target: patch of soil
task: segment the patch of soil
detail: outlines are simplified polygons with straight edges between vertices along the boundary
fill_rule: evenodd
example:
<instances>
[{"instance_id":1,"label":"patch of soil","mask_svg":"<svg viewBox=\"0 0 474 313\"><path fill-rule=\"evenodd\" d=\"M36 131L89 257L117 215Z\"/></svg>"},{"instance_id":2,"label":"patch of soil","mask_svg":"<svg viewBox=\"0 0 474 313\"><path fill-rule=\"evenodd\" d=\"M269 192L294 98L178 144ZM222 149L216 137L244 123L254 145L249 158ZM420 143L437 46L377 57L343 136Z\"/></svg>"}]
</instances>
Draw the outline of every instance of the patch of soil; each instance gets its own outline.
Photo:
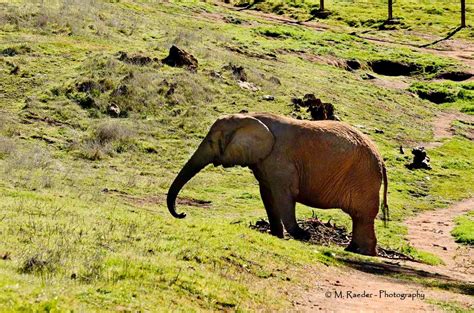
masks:
<instances>
[{"instance_id":1,"label":"patch of soil","mask_svg":"<svg viewBox=\"0 0 474 313\"><path fill-rule=\"evenodd\" d=\"M412 311L417 312L444 312L441 308L425 302L432 299L444 302L454 302L467 311L471 310L474 306L474 301L472 297L474 282L473 247L456 244L450 233L454 225L453 221L455 217L468 211L474 207L474 197L453 205L447 209L426 212L407 220L408 232L408 238L411 244L417 248L440 256L446 264L434 266L408 261L394 262L386 261L382 263L369 261L337 258L348 267L344 268L329 267L325 268L321 266L316 269L308 269L305 273L307 280L311 282L310 286L302 287L291 291L299 295L293 302L295 309L301 312L312 312L316 310L323 312L346 312L351 311L368 312L393 311L393 307L402 312ZM401 275L415 279L429 279L434 285L448 286L450 290L442 290L428 287L407 279L394 278ZM401 294L411 294L410 298L401 299ZM343 297L339 297L335 294L342 293ZM350 297L354 294L366 295Z\"/></svg>"},{"instance_id":2,"label":"patch of soil","mask_svg":"<svg viewBox=\"0 0 474 313\"><path fill-rule=\"evenodd\" d=\"M454 224L454 218L468 212L474 208L474 197L458 203L448 208L425 212L407 220L406 224L408 227L408 239L415 248L435 254L442 259L445 265L436 266L437 270L441 271L446 275L474 283L474 247L467 245L463 245L457 244L451 234ZM433 268L431 265L427 268Z\"/></svg>"},{"instance_id":3,"label":"patch of soil","mask_svg":"<svg viewBox=\"0 0 474 313\"><path fill-rule=\"evenodd\" d=\"M47 124L55 126L62 126L66 125L71 126L69 123L57 120L51 117L45 117L41 116L36 113L27 110L21 114L21 119L22 117L21 123L26 124L31 124L38 121L47 123Z\"/></svg>"},{"instance_id":4,"label":"patch of soil","mask_svg":"<svg viewBox=\"0 0 474 313\"><path fill-rule=\"evenodd\" d=\"M389 76L378 77L369 73L365 73L360 77L364 80L368 80L372 82L374 84L380 87L405 91L408 87L409 89L410 84L403 80L398 77L387 77Z\"/></svg>"},{"instance_id":5,"label":"patch of soil","mask_svg":"<svg viewBox=\"0 0 474 313\"><path fill-rule=\"evenodd\" d=\"M288 49L281 49L277 51L285 54L291 54L296 55L300 58L307 61L312 62L334 66L339 68L348 69L348 65L346 60L329 55L321 56L323 55L317 55L300 50Z\"/></svg>"},{"instance_id":6,"label":"patch of soil","mask_svg":"<svg viewBox=\"0 0 474 313\"><path fill-rule=\"evenodd\" d=\"M450 138L455 135L455 131L452 125L453 121L460 120L470 125L474 125L474 117L466 114L449 112L443 112L438 115L438 117L434 120L433 125L434 141L431 142L415 144L423 146L428 149L431 148L436 148L442 145L441 139Z\"/></svg>"},{"instance_id":7,"label":"patch of soil","mask_svg":"<svg viewBox=\"0 0 474 313\"><path fill-rule=\"evenodd\" d=\"M277 60L277 55L273 53L265 53L265 54L253 52L248 50L241 47L237 47L225 45L224 47L228 50L234 52L250 57L260 59L273 60L271 61Z\"/></svg>"},{"instance_id":8,"label":"patch of soil","mask_svg":"<svg viewBox=\"0 0 474 313\"><path fill-rule=\"evenodd\" d=\"M407 280L394 278L401 273L405 276L416 278L429 278L433 281L451 286L457 283L442 276L415 269L409 266L387 261L382 263L366 261L342 260L348 267L330 267L316 266L308 267L305 271L305 281L309 283L305 286L290 287L289 294L297 294L293 301L294 311L303 312L426 312L444 312L441 308L427 301L434 299L447 302L454 302L466 310L473 307L474 301L471 296L466 294L430 288ZM405 298L401 299L403 293Z\"/></svg>"},{"instance_id":9,"label":"patch of soil","mask_svg":"<svg viewBox=\"0 0 474 313\"><path fill-rule=\"evenodd\" d=\"M369 63L369 65L375 73L388 76L410 76L420 72L421 68L419 65L410 63L396 61L388 60L377 60Z\"/></svg>"},{"instance_id":10,"label":"patch of soil","mask_svg":"<svg viewBox=\"0 0 474 313\"><path fill-rule=\"evenodd\" d=\"M306 241L312 244L328 246L334 244L339 246L346 247L349 245L351 238L351 234L348 233L345 227L335 225L335 223L331 224L330 220L325 223L316 217L313 217L308 219L298 221L299 226L310 233L310 239L301 241ZM384 248L377 246L378 256L390 259L403 260L408 260L415 261L412 257L406 255L400 252ZM265 233L270 233L270 224L266 221L262 219L253 224L249 225L250 228Z\"/></svg>"},{"instance_id":11,"label":"patch of soil","mask_svg":"<svg viewBox=\"0 0 474 313\"><path fill-rule=\"evenodd\" d=\"M161 195L138 197L140 196L133 196L121 191L113 189L104 188L102 191L104 193L109 193L114 194L118 196L135 205L143 206L152 205L158 205L166 203L166 195ZM212 204L211 201L196 199L188 197L178 197L176 201L179 205L200 207L203 208L210 208Z\"/></svg>"},{"instance_id":12,"label":"patch of soil","mask_svg":"<svg viewBox=\"0 0 474 313\"><path fill-rule=\"evenodd\" d=\"M123 62L131 64L140 66L144 66L149 64L153 62L154 61L156 61L150 57L138 54L129 56L126 52L120 51L118 53L118 59Z\"/></svg>"},{"instance_id":13,"label":"patch of soil","mask_svg":"<svg viewBox=\"0 0 474 313\"><path fill-rule=\"evenodd\" d=\"M182 67L186 68L192 72L196 72L198 67L198 60L191 54L173 45L169 50L169 54L166 58L162 59L162 62L172 67Z\"/></svg>"}]
</instances>

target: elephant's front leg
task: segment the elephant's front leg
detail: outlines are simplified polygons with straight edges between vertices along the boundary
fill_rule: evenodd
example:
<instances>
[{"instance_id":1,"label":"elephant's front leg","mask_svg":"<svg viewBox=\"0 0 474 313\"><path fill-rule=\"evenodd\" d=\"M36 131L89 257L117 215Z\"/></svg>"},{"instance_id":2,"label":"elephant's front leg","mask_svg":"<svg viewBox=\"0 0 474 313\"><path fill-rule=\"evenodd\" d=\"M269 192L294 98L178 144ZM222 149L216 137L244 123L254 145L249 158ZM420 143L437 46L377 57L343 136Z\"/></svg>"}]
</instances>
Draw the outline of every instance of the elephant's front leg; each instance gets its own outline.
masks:
<instances>
[{"instance_id":1,"label":"elephant's front leg","mask_svg":"<svg viewBox=\"0 0 474 313\"><path fill-rule=\"evenodd\" d=\"M296 239L308 240L310 237L309 233L298 226L295 213L295 202L289 188L286 188L282 186L275 187L266 187L261 184L260 189L263 201L270 221L271 233L281 238L283 237L283 229L280 220L280 218L288 233Z\"/></svg>"},{"instance_id":2,"label":"elephant's front leg","mask_svg":"<svg viewBox=\"0 0 474 313\"><path fill-rule=\"evenodd\" d=\"M261 197L263 202L269 219L270 227L271 234L280 238L284 237L283 227L281 222L281 218L278 211L273 208L272 199L271 193L269 189L260 184L260 191Z\"/></svg>"}]
</instances>

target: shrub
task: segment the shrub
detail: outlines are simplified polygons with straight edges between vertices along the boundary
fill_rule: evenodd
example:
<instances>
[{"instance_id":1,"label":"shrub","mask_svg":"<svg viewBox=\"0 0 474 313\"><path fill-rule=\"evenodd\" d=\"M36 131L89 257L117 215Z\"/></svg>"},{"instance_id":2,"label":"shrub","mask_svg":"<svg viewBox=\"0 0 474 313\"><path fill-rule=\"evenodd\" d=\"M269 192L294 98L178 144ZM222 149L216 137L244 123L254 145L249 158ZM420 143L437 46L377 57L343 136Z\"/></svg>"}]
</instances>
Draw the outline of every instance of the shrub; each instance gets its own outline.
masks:
<instances>
[{"instance_id":1,"label":"shrub","mask_svg":"<svg viewBox=\"0 0 474 313\"><path fill-rule=\"evenodd\" d=\"M98 125L94 130L91 136L84 140L81 146L81 156L86 159L93 160L102 160L106 155L112 156L114 152L122 153L135 146L133 138L134 134L131 129L121 123L114 121L109 121Z\"/></svg>"},{"instance_id":2,"label":"shrub","mask_svg":"<svg viewBox=\"0 0 474 313\"><path fill-rule=\"evenodd\" d=\"M14 141L12 139L0 136L0 158L1 158L5 156L10 155L16 151L16 145Z\"/></svg>"}]
</instances>

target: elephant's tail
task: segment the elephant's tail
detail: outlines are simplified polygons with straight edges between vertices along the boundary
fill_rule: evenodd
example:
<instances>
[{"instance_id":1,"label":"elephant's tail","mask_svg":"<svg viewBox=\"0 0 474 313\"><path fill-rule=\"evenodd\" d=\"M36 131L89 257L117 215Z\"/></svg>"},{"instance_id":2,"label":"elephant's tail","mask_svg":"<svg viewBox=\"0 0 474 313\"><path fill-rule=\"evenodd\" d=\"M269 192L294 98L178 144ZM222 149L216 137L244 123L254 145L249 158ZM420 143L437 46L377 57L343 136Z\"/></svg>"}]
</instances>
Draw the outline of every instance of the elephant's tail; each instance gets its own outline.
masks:
<instances>
[{"instance_id":1,"label":"elephant's tail","mask_svg":"<svg viewBox=\"0 0 474 313\"><path fill-rule=\"evenodd\" d=\"M383 201L381 205L381 207L383 215L384 226L386 227L388 222L390 218L389 213L389 208L387 202L388 181L387 175L386 168L384 164L382 164L382 168L383 180L384 188Z\"/></svg>"}]
</instances>

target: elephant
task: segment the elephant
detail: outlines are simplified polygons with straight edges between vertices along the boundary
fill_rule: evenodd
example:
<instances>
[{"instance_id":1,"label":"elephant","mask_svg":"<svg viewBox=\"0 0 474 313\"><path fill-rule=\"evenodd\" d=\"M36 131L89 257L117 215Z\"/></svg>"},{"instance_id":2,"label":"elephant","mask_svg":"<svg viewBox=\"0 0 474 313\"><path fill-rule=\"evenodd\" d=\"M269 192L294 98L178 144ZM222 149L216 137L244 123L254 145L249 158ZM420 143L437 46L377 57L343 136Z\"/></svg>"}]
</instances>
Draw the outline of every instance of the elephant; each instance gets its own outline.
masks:
<instances>
[{"instance_id":1,"label":"elephant","mask_svg":"<svg viewBox=\"0 0 474 313\"><path fill-rule=\"evenodd\" d=\"M213 124L195 152L180 171L171 185L167 195L167 206L173 217L184 218L186 214L176 212L175 206L177 195L186 183L208 164L225 167L240 166L250 168L259 183L260 194L269 220L271 234L283 239L284 233L283 226L292 237L305 240L309 238L309 233L298 226L295 214L295 206L296 202L312 207L324 209L340 208L352 218L352 238L345 250L366 255L376 255L376 237L374 227L374 221L379 210L379 193L383 181L384 185L383 202L381 206L385 222L388 215L387 194L387 174L383 159L372 141L358 130L348 124L337 121L305 121L268 113L239 113L221 117Z\"/></svg>"}]
</instances>

